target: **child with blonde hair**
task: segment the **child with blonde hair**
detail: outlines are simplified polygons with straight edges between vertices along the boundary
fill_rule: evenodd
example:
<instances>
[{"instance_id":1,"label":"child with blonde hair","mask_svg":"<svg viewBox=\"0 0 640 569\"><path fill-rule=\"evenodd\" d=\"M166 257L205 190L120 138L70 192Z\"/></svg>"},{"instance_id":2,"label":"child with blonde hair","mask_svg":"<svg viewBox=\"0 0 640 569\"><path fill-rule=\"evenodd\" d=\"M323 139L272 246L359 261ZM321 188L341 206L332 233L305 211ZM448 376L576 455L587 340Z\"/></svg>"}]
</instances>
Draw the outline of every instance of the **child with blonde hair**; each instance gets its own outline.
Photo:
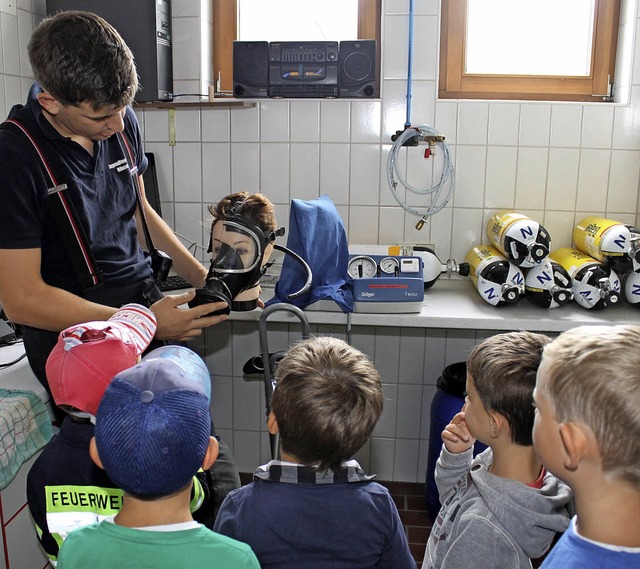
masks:
<instances>
[{"instance_id":1,"label":"child with blonde hair","mask_svg":"<svg viewBox=\"0 0 640 569\"><path fill-rule=\"evenodd\" d=\"M571 486L575 496L576 515L567 530L542 564L545 569L599 567L622 569L640 568L640 326L633 325L579 327L566 331L545 348L535 387L536 414L533 435L535 448L544 465Z\"/></svg>"}]
</instances>

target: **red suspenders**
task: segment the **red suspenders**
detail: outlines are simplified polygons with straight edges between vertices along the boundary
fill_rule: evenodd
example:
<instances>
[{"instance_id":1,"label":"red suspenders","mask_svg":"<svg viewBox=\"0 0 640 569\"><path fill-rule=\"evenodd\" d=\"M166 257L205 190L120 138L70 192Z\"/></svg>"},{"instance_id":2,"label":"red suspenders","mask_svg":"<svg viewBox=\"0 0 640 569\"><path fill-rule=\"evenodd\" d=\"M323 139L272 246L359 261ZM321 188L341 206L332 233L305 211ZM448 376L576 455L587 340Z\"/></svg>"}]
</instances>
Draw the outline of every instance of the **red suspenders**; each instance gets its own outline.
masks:
<instances>
[{"instance_id":1,"label":"red suspenders","mask_svg":"<svg viewBox=\"0 0 640 569\"><path fill-rule=\"evenodd\" d=\"M9 119L0 124L0 128L23 133L32 144L52 185L48 190L50 211L56 223L58 230L83 292L87 292L102 284L103 279L92 252L86 234L73 204L66 192L67 184L59 184L41 148L23 124L13 119ZM137 170L130 146L125 133L116 133L131 175L137 203L140 211L145 238L151 259L153 274L157 282L165 280L171 267L172 260L166 253L155 249L147 224Z\"/></svg>"},{"instance_id":2,"label":"red suspenders","mask_svg":"<svg viewBox=\"0 0 640 569\"><path fill-rule=\"evenodd\" d=\"M85 291L102 283L102 276L89 245L87 237L74 206L67 193L67 184L59 184L42 150L25 126L13 119L7 119L4 123L0 124L0 128L22 132L32 144L52 185L47 191L49 196L49 206L64 245L70 258L82 290Z\"/></svg>"}]
</instances>

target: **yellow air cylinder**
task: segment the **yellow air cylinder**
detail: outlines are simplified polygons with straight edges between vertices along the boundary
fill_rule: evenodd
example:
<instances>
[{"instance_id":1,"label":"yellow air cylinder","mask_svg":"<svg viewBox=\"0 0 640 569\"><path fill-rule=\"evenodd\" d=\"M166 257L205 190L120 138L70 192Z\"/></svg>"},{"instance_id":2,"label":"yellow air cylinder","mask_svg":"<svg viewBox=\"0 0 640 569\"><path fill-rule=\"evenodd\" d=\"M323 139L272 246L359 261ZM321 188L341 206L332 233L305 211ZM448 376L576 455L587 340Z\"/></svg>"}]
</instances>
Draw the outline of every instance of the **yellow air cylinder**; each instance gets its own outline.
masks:
<instances>
[{"instance_id":1,"label":"yellow air cylinder","mask_svg":"<svg viewBox=\"0 0 640 569\"><path fill-rule=\"evenodd\" d=\"M620 299L621 286L619 277L609 266L576 249L570 248L561 248L551 252L549 258L558 263L566 270L572 280L572 287L575 301L584 308L596 310L602 309L609 305L617 303Z\"/></svg>"},{"instance_id":2,"label":"yellow air cylinder","mask_svg":"<svg viewBox=\"0 0 640 569\"><path fill-rule=\"evenodd\" d=\"M549 253L551 246L551 239L545 228L536 221L522 214L506 210L502 210L494 214L487 223L487 235L489 242L512 262L523 268L530 268L541 262Z\"/></svg>"},{"instance_id":3,"label":"yellow air cylinder","mask_svg":"<svg viewBox=\"0 0 640 569\"><path fill-rule=\"evenodd\" d=\"M577 249L606 264L618 273L622 273L640 269L640 231L633 226L624 224L614 220L593 216L582 219L576 225L573 232L573 242Z\"/></svg>"},{"instance_id":4,"label":"yellow air cylinder","mask_svg":"<svg viewBox=\"0 0 640 569\"><path fill-rule=\"evenodd\" d=\"M565 305L571 301L573 297L572 285L571 278L566 270L558 263L546 257L540 264L527 270L525 276L525 297L534 305L544 308L556 308Z\"/></svg>"},{"instance_id":5,"label":"yellow air cylinder","mask_svg":"<svg viewBox=\"0 0 640 569\"><path fill-rule=\"evenodd\" d=\"M524 274L518 266L512 263L493 246L486 244L475 246L467 253L465 260L469 265L469 277L482 298L491 305L498 306L517 302L524 293Z\"/></svg>"}]
</instances>

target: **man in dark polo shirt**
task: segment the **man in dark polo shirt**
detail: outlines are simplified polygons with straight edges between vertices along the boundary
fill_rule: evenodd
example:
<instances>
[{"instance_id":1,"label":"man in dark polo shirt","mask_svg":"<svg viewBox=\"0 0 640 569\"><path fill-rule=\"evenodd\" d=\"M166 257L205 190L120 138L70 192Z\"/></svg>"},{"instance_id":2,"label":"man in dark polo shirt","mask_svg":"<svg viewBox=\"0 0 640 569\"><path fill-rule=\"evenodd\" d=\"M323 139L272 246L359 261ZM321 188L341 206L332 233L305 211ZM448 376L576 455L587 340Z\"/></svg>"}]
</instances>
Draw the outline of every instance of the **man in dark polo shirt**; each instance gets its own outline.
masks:
<instances>
[{"instance_id":1,"label":"man in dark polo shirt","mask_svg":"<svg viewBox=\"0 0 640 569\"><path fill-rule=\"evenodd\" d=\"M34 372L45 386L44 365L59 331L79 322L108 319L123 303L136 302L151 306L158 321L157 340L184 339L201 334L202 329L220 322L225 316L201 317L217 308L211 305L181 311L178 307L193 297L193 292L163 298L154 283L150 260L142 249L136 224L140 222L132 176L139 176L147 166L138 123L130 104L139 85L131 52L116 31L107 22L92 14L66 11L43 21L34 32L28 47L30 61L37 81L31 88L26 105L14 105L8 117L25 129L0 130L0 292L0 301L9 319L24 326L25 349ZM74 206L104 284L83 292L51 210L49 190L65 186L64 194ZM149 229L155 246L172 257L174 269L195 287L203 286L207 270L191 255L143 198ZM127 166L127 153L117 135L123 131L135 163ZM36 144L53 172L53 179L40 160Z\"/></svg>"},{"instance_id":2,"label":"man in dark polo shirt","mask_svg":"<svg viewBox=\"0 0 640 569\"><path fill-rule=\"evenodd\" d=\"M114 28L93 13L67 11L43 20L33 33L28 46L29 59L36 79L25 105L14 105L0 132L0 304L10 320L21 325L27 357L38 380L48 389L44 366L61 330L82 322L107 320L124 304L133 302L149 306L158 322L153 349L159 341L184 340L199 335L203 329L225 319L226 315L206 316L224 307L224 303L211 303L188 309L179 308L195 296L194 291L163 297L155 285L150 258L141 247L146 247L136 195L136 178L142 189L141 200L154 246L172 256L174 270L197 288L203 286L207 272L146 202L141 176L147 165L136 115L130 107L139 85L132 53ZM88 286L81 279L69 240L82 252L79 260L92 268L91 277L102 282ZM67 224L73 229L60 229L60 216L51 210L60 195L75 214ZM233 461L217 460L217 468L227 468L231 487L240 484Z\"/></svg>"}]
</instances>

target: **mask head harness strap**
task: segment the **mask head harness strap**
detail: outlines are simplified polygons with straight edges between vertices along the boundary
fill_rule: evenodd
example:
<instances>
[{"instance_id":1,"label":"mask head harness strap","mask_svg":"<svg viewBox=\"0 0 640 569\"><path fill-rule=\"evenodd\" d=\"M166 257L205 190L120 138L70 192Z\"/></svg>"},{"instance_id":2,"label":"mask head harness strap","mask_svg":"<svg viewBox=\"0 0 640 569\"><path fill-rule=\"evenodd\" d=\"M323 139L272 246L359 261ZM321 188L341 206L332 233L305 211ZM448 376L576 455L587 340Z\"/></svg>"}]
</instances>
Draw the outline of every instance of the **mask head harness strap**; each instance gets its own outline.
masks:
<instances>
[{"instance_id":1,"label":"mask head harness strap","mask_svg":"<svg viewBox=\"0 0 640 569\"><path fill-rule=\"evenodd\" d=\"M285 235L285 228L283 227L273 230L264 230L250 218L240 212L247 200L246 198L239 198L226 209L224 218L215 218L212 222L208 247L206 252L211 253L213 248L212 242L213 230L214 225L218 222L231 222L247 228L256 238L259 249L256 253L261 266L265 250L268 245L274 243L277 237ZM274 262L274 260L262 267L259 275L258 280Z\"/></svg>"},{"instance_id":2,"label":"mask head harness strap","mask_svg":"<svg viewBox=\"0 0 640 569\"><path fill-rule=\"evenodd\" d=\"M234 300L240 293L258 286L260 279L273 262L262 264L266 248L270 245L275 249L281 251L290 256L302 266L307 276L305 284L299 291L288 295L289 300L295 299L307 292L311 286L312 280L311 269L300 255L275 243L276 238L285 234L284 227L273 230L264 230L250 218L240 212L247 199L240 198L225 209L223 218L214 217L212 222L208 252L213 253L213 233L215 225L218 221L228 225L224 229L245 234L251 238L256 247L252 262L245 265L232 246L222 243L211 262L204 287L196 290L196 295L188 304L192 308L201 304L223 301L227 303L227 308L211 314L228 313L232 310L242 311L255 309L259 300Z\"/></svg>"},{"instance_id":3,"label":"mask head harness strap","mask_svg":"<svg viewBox=\"0 0 640 569\"><path fill-rule=\"evenodd\" d=\"M243 265L243 260L237 255L235 248L224 243L216 244L216 253L212 259L205 287L222 289L233 310L248 310L255 307L255 301L239 301L233 300L239 293L258 286L260 279L274 262L262 264L266 250L270 244L275 247L276 236L284 234L284 228L276 230L264 230L249 217L240 213L246 202L246 198L240 198L226 207L221 217L213 219L208 252L213 252L213 236L216 223L221 222L226 231L237 232L250 238L255 247L255 253L251 260L247 259Z\"/></svg>"}]
</instances>

